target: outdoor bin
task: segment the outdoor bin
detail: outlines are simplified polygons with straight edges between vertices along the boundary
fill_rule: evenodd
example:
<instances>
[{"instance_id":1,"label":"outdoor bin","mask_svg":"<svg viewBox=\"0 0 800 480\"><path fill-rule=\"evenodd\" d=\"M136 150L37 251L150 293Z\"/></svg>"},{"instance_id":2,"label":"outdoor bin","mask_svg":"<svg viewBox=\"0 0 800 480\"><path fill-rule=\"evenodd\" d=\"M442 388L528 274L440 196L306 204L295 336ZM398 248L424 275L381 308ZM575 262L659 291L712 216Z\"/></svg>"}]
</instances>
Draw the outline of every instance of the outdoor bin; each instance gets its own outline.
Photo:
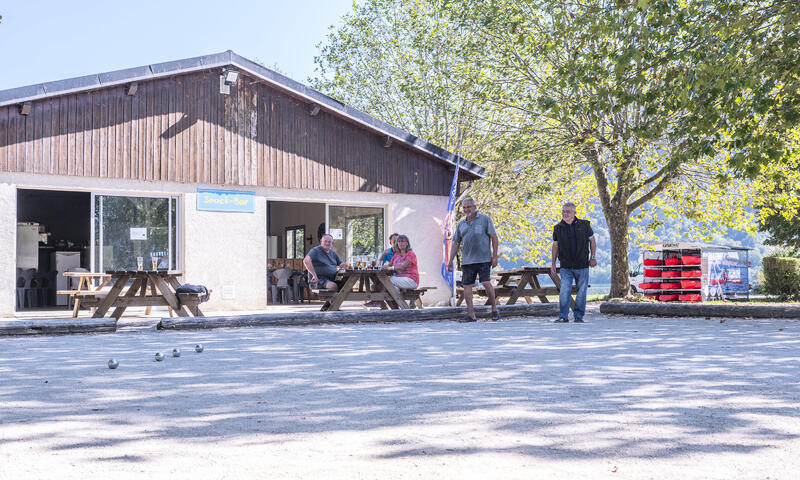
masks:
<instances>
[{"instance_id":1,"label":"outdoor bin","mask_svg":"<svg viewBox=\"0 0 800 480\"><path fill-rule=\"evenodd\" d=\"M695 296L699 295L699 301L714 299L747 298L749 294L750 265L748 248L674 241L656 243L642 253L641 266L635 270L640 271L644 267L644 275L637 277L636 283L664 282L658 286L658 293L651 290L647 293L656 293L660 298L662 294L695 295L686 299L692 302L698 301ZM663 266L652 266L660 260Z\"/></svg>"}]
</instances>

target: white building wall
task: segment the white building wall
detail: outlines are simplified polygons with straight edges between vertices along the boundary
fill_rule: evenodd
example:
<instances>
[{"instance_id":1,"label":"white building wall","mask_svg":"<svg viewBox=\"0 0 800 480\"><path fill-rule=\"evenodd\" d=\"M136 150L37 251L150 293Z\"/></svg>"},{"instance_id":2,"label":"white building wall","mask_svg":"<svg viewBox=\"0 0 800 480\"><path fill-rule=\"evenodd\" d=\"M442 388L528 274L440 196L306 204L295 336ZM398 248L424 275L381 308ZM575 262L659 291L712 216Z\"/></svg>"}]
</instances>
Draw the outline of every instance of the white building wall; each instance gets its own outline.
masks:
<instances>
[{"instance_id":1,"label":"white building wall","mask_svg":"<svg viewBox=\"0 0 800 480\"><path fill-rule=\"evenodd\" d=\"M2 212L0 224L0 317L7 316L13 316L15 310L16 278L16 189L9 179L0 177L0 212Z\"/></svg>"},{"instance_id":2,"label":"white building wall","mask_svg":"<svg viewBox=\"0 0 800 480\"><path fill-rule=\"evenodd\" d=\"M204 310L254 310L266 308L266 199L262 196L256 196L254 213L202 211L196 210L197 194L193 191L184 194L183 211L183 240L184 270L186 282L201 284L212 290L209 302L200 306Z\"/></svg>"},{"instance_id":3,"label":"white building wall","mask_svg":"<svg viewBox=\"0 0 800 480\"><path fill-rule=\"evenodd\" d=\"M396 232L408 235L419 260L422 286L437 287L423 297L426 305L445 304L449 298L448 286L440 276L442 231L447 197L439 196L258 188L240 189L256 192L255 213L197 211L196 192L199 188L232 189L227 186L204 185L45 175L0 173L0 211L5 212L0 223L0 285L0 316L15 314L16 188L73 190L135 195L178 195L181 221L179 225L184 282L205 285L213 291L210 302L202 306L205 311L224 310L254 310L266 308L266 201L293 201L378 206L386 209L386 234ZM223 299L223 290L232 291L224 287L232 287L233 298Z\"/></svg>"}]
</instances>

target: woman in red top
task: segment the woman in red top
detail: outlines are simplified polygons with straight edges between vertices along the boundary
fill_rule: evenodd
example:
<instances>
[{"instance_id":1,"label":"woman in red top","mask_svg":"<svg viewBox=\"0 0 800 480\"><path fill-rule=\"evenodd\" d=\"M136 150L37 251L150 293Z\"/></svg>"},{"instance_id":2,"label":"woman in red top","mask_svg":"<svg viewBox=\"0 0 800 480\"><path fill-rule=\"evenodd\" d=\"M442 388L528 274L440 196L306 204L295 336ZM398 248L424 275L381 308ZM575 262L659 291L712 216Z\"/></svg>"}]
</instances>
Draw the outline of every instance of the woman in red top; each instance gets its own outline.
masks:
<instances>
[{"instance_id":1,"label":"woman in red top","mask_svg":"<svg viewBox=\"0 0 800 480\"><path fill-rule=\"evenodd\" d=\"M404 289L416 289L419 284L419 278L417 258L410 245L409 238L405 235L399 235L396 240L397 249L391 260L391 265L383 267L386 269L397 273L389 279L397 288Z\"/></svg>"}]
</instances>

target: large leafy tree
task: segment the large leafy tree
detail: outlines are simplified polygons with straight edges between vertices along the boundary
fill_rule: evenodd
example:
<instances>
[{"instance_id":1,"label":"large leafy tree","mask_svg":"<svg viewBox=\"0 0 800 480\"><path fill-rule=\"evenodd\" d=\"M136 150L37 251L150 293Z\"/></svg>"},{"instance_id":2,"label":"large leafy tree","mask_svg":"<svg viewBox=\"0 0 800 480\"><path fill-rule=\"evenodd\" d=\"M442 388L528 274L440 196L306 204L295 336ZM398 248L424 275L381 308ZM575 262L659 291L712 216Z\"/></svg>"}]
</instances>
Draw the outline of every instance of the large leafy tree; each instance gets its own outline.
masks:
<instances>
[{"instance_id":1,"label":"large leafy tree","mask_svg":"<svg viewBox=\"0 0 800 480\"><path fill-rule=\"evenodd\" d=\"M479 187L511 234L533 246L527 257L540 260L559 202L570 199L590 207L595 196L608 225L612 251L612 296L628 294L628 242L632 231L651 232L663 216L689 216L702 233L713 235L720 226L750 225L746 207L750 183L732 178L734 173L757 171L780 143L774 131L792 120L791 75L776 83L773 76L787 66L774 56L793 46L786 26L795 20L785 2L703 2L597 1L585 2L481 0L409 2L371 0L363 7L332 35L319 60L328 82L323 88L363 108L449 149L453 145L441 131L403 119L420 118L420 104L440 106L429 111L435 117L468 104L473 122L460 123L468 133L469 155L490 167L490 178ZM448 78L432 101L428 70ZM399 56L400 61L386 61L385 51ZM771 52L765 58L754 45Z\"/></svg>"}]
</instances>

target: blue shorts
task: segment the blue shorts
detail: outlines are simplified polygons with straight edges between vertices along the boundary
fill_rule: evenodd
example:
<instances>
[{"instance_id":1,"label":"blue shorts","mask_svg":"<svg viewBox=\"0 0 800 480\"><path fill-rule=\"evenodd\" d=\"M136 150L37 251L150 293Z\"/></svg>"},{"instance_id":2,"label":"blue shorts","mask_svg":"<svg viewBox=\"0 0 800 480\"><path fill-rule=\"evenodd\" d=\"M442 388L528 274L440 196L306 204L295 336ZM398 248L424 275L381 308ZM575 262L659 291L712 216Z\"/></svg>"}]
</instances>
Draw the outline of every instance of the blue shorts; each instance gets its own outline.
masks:
<instances>
[{"instance_id":1,"label":"blue shorts","mask_svg":"<svg viewBox=\"0 0 800 480\"><path fill-rule=\"evenodd\" d=\"M327 282L332 282L336 284L339 291L344 284L344 280L338 280L334 277L322 276L318 276L318 289L324 289Z\"/></svg>"},{"instance_id":2,"label":"blue shorts","mask_svg":"<svg viewBox=\"0 0 800 480\"><path fill-rule=\"evenodd\" d=\"M486 263L466 264L462 265L462 285L471 285L475 283L476 277L480 278L480 283L491 282L491 262L484 262Z\"/></svg>"}]
</instances>

